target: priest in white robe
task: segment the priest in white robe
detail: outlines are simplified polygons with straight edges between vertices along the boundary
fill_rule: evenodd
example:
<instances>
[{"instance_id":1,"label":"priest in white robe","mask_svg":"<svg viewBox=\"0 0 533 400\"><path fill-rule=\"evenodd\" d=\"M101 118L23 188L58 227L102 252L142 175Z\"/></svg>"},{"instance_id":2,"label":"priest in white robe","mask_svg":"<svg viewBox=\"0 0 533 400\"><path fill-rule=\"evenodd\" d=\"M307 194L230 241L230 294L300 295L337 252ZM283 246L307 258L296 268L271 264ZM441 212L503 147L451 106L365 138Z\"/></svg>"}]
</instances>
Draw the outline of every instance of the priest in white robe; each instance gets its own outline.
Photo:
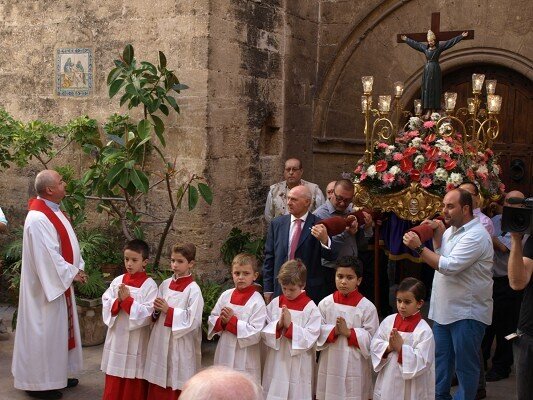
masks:
<instances>
[{"instance_id":1,"label":"priest in white robe","mask_svg":"<svg viewBox=\"0 0 533 400\"><path fill-rule=\"evenodd\" d=\"M77 379L68 379L69 375L78 373L82 368L82 357L81 340L74 294L72 286L73 281L85 282L84 264L75 233L69 221L59 209L59 204L65 196L65 183L62 178L56 171L46 170L38 174L35 181L35 188L39 197L30 201L30 210L26 218L23 236L23 250L18 315L13 354L12 370L15 388L25 390L32 397L44 399L60 399L62 395L59 389L74 386L78 383Z\"/></svg>"}]
</instances>

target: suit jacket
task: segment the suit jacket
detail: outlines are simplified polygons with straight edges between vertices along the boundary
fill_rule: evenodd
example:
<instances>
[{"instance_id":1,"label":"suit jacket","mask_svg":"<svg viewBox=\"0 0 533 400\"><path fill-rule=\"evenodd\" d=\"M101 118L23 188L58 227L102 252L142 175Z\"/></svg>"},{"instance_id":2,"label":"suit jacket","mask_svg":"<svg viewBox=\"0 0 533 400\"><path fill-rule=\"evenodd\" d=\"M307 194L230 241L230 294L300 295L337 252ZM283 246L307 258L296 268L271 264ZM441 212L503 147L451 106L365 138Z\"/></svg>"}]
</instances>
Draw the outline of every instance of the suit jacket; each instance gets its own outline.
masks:
<instances>
[{"instance_id":1,"label":"suit jacket","mask_svg":"<svg viewBox=\"0 0 533 400\"><path fill-rule=\"evenodd\" d=\"M325 248L321 245L320 241L311 235L311 227L320 219L314 215L309 213L306 219L295 253L295 258L301 259L307 268L307 274L306 291L308 296L317 304L322 298L326 297L331 286L328 282L329 276L326 268L322 266L321 259L334 260L335 258L334 250ZM291 215L282 215L272 220L269 227L265 248L265 257L263 267L263 283L265 292L273 292L274 297L281 294L281 287L277 280L277 276L281 267L288 259L289 249L288 244L291 219Z\"/></svg>"}]
</instances>

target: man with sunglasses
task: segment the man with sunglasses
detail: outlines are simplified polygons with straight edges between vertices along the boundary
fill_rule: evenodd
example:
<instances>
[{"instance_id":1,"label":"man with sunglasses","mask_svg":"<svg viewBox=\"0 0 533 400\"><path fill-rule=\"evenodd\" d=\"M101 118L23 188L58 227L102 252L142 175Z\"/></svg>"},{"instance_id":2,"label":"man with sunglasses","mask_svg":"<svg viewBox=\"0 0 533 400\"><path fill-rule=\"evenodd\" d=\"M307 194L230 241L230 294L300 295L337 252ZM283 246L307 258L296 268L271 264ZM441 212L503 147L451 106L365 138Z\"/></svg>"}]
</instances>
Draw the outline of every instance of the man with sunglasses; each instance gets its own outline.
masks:
<instances>
[{"instance_id":1,"label":"man with sunglasses","mask_svg":"<svg viewBox=\"0 0 533 400\"><path fill-rule=\"evenodd\" d=\"M332 237L333 246L338 250L338 257L347 256L351 256L358 257L358 247L366 245L366 238L373 236L373 226L372 216L364 211L365 223L363 226L358 226L357 218L343 233ZM347 179L341 179L336 181L332 195L327 201L315 210L314 214L321 220L335 216L340 216L344 217L352 212L352 201L354 194L354 183ZM327 281L330 287L328 292L332 293L335 289L334 277L335 269L334 270L335 260L331 261L323 259L321 264L328 269L329 275Z\"/></svg>"},{"instance_id":2,"label":"man with sunglasses","mask_svg":"<svg viewBox=\"0 0 533 400\"><path fill-rule=\"evenodd\" d=\"M300 185L307 187L311 193L312 198L309 208L309 212L313 212L318 207L324 203L324 196L319 187L315 184L302 179L303 171L303 166L301 160L295 158L291 158L286 160L284 168L284 176L285 180L270 186L269 192L267 198L264 215L268 225L275 217L288 214L287 201L289 191L293 188Z\"/></svg>"}]
</instances>

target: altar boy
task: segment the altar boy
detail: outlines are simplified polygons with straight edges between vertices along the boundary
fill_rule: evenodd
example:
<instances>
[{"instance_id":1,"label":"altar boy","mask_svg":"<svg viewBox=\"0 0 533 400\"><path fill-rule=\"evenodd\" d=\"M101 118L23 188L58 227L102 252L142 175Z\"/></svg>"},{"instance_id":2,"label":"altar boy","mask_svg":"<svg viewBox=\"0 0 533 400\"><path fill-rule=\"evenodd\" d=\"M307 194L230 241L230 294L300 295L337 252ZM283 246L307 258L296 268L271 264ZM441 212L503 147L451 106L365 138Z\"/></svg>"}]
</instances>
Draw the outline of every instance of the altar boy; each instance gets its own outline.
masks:
<instances>
[{"instance_id":1,"label":"altar boy","mask_svg":"<svg viewBox=\"0 0 533 400\"><path fill-rule=\"evenodd\" d=\"M262 333L263 339L268 348L262 381L265 400L292 400L311 399L313 395L313 372L315 368L315 345L320 333L321 317L317 306L306 294L304 290L307 272L304 264L299 260L290 260L281 266L278 278L283 294L271 301L267 307L267 324Z\"/></svg>"},{"instance_id":2,"label":"altar boy","mask_svg":"<svg viewBox=\"0 0 533 400\"><path fill-rule=\"evenodd\" d=\"M124 249L124 261L126 273L114 279L102 297L103 307L103 319L108 328L102 357L101 368L106 374L103 400L145 400L147 393L147 382L143 379L143 373L150 331L151 317L153 310L153 303L157 296L157 285L153 279L149 277L144 270L148 262L149 246L142 240L136 239L127 243Z\"/></svg>"}]
</instances>

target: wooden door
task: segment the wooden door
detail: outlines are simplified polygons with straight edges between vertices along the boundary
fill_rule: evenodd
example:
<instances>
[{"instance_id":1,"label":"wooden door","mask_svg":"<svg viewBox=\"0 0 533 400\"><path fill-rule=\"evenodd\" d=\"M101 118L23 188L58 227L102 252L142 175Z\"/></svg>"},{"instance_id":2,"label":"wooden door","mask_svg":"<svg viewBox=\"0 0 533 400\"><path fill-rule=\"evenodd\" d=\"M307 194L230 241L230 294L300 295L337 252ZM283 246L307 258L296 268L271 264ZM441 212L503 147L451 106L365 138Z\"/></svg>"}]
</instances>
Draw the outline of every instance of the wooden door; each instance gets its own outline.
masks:
<instances>
[{"instance_id":1,"label":"wooden door","mask_svg":"<svg viewBox=\"0 0 533 400\"><path fill-rule=\"evenodd\" d=\"M457 102L458 107L466 107L466 99L472 96L471 78L473 73L485 73L485 79L497 79L496 95L502 95L502 110L498 118L500 122L500 133L493 146L493 150L500 156L500 163L502 167L502 180L506 186L507 190L520 190L527 196L533 196L533 82L515 71L504 67L491 64L476 64L449 71L443 77L443 93L447 91L458 93ZM419 92L412 99L419 98ZM486 95L484 86L482 95Z\"/></svg>"}]
</instances>

